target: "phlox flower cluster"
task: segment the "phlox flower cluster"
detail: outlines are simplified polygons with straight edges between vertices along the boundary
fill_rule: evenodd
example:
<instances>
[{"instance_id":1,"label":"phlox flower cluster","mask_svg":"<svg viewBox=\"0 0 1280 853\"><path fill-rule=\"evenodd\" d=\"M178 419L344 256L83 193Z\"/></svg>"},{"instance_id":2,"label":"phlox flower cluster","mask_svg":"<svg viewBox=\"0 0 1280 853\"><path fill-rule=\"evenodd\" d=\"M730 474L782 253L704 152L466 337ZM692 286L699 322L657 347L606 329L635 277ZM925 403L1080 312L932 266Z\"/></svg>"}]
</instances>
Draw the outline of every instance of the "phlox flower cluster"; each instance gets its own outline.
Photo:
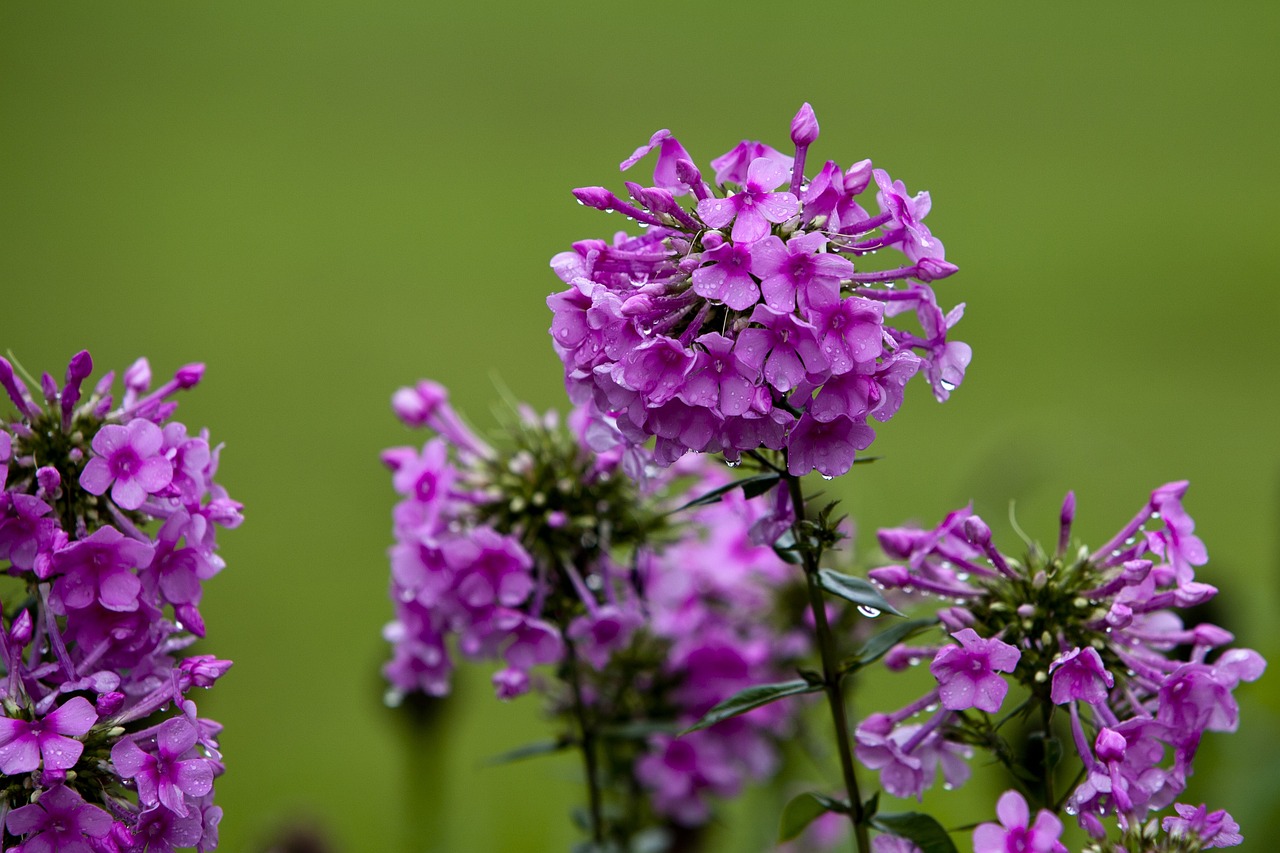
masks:
<instances>
[{"instance_id":1,"label":"phlox flower cluster","mask_svg":"<svg viewBox=\"0 0 1280 853\"><path fill-rule=\"evenodd\" d=\"M934 530L902 528L879 531L881 547L897 563L871 570L869 576L883 587L943 599L938 619L951 640L936 645L896 646L885 659L894 670L927 660L938 685L921 699L894 713L874 715L857 728L858 757L881 773L883 787L897 796L919 796L932 779L932 765L1002 738L990 714L1046 720L1044 738L1056 738L1055 716L1081 762L1078 784L1058 801L1048 801L1048 787L1029 786L1025 792L1046 807L1073 815L1095 839L1107 837L1102 818L1114 816L1122 834L1138 832L1150 813L1168 808L1183 791L1204 733L1235 731L1239 712L1232 694L1240 682L1260 678L1266 662L1253 650L1228 648L1233 635L1213 624L1186 625L1176 610L1208 602L1218 590L1196 578L1194 569L1207 563L1207 554L1182 503L1188 483L1174 482L1154 490L1144 507L1103 547L1071 549L1075 499L1070 493L1062 506L1058 544L1053 554L1033 545L1021 560L997 550L987 525L967 507L952 513ZM1048 838L1048 822L1026 829L1027 807L1002 800L1001 819ZM1012 710L1005 706L1010 675L1028 697ZM1187 832L1183 824L1196 809L1178 804L1179 817L1165 820L1173 830ZM988 824L979 851L1000 849ZM946 780L957 785L968 771L955 762ZM1219 831L1198 826L1204 840Z\"/></svg>"},{"instance_id":2,"label":"phlox flower cluster","mask_svg":"<svg viewBox=\"0 0 1280 853\"><path fill-rule=\"evenodd\" d=\"M670 515L676 505L729 482L724 466L693 458L651 477L645 494L622 468L636 453L617 444L615 427L578 409L565 425L521 407L502 447L492 447L464 425L436 383L421 382L394 395L393 406L403 422L435 432L421 448L399 447L383 453L401 501L395 506L391 593L397 615L385 632L394 654L385 668L393 701L414 691L439 696L449 692L454 650L467 658L502 662L492 681L499 698L511 698L535 687L547 693L554 709L568 718L574 701L594 732L629 729L633 734L599 737L602 772L610 786L648 792L648 809L661 821L692 827L710 818L709 797L735 795L746 779L763 777L777 765L777 736L786 732L793 714L779 704L676 739L674 733L738 690L785 675L787 666L806 650L802 637L772 624L773 587L782 582L786 566L769 548L751 544L749 533L759 511L740 494L725 495L723 501ZM534 667L552 666L557 677L549 684Z\"/></svg>"},{"instance_id":3,"label":"phlox flower cluster","mask_svg":"<svg viewBox=\"0 0 1280 853\"><path fill-rule=\"evenodd\" d=\"M957 271L923 221L932 206L928 192L909 195L903 184L865 159L844 169L832 160L806 178L806 153L819 134L816 118L806 103L791 124L794 157L756 141L744 141L712 162L710 180L671 133L662 129L620 165L624 171L656 151L653 186L627 182L628 201L599 186L574 190L579 203L636 220L644 233L581 241L552 260L552 268L568 288L549 297L554 348L562 360L570 399L613 417L630 444L656 437L654 459L663 466L687 452L722 452L731 459L760 447L787 451L789 473L843 474L875 437L867 419L886 421L898 411L907 379L922 371L940 401L962 381L971 353L967 344L948 340L948 331L962 317L963 305L944 313L928 285ZM870 264L881 249L903 256L897 265ZM913 313L913 329L889 325L890 319Z\"/></svg>"},{"instance_id":4,"label":"phlox flower cluster","mask_svg":"<svg viewBox=\"0 0 1280 853\"><path fill-rule=\"evenodd\" d=\"M213 804L213 780L224 771L217 743L220 724L200 717L190 691L212 686L232 664L212 656L181 653L206 631L199 609L203 583L224 568L216 546L216 528L239 525L242 509L215 481L220 448L174 419L174 394L200 382L203 365L181 367L173 379L152 390L150 365L142 358L124 373L124 394L117 403L111 393L114 375L108 372L87 394L83 386L94 368L88 352L72 357L61 386L46 372L33 393L8 360L0 357L0 383L18 412L0 425L0 555L7 577L0 637L0 767L6 852L95 851L102 853L216 848L221 809Z\"/></svg>"}]
</instances>

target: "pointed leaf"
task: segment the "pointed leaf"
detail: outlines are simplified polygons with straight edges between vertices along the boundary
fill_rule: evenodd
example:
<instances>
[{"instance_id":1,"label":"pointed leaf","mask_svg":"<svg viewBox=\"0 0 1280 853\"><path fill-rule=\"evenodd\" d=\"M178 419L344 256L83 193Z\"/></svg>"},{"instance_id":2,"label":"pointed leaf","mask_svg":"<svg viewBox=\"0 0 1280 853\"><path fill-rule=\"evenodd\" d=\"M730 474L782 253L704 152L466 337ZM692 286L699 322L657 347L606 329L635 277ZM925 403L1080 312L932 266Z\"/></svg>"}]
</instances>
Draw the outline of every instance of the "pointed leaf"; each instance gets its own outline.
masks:
<instances>
[{"instance_id":1,"label":"pointed leaf","mask_svg":"<svg viewBox=\"0 0 1280 853\"><path fill-rule=\"evenodd\" d=\"M745 689L714 706L700 721L680 733L684 734L706 728L721 721L738 715L786 697L821 691L822 686L815 686L804 680L794 680L780 683L753 686Z\"/></svg>"},{"instance_id":2,"label":"pointed leaf","mask_svg":"<svg viewBox=\"0 0 1280 853\"><path fill-rule=\"evenodd\" d=\"M795 565L802 563L802 559L797 550L797 543L793 531L787 530L776 540L772 547L776 555L785 562Z\"/></svg>"},{"instance_id":3,"label":"pointed leaf","mask_svg":"<svg viewBox=\"0 0 1280 853\"><path fill-rule=\"evenodd\" d=\"M870 638L852 657L850 669L862 667L874 662L884 656L893 647L914 635L938 624L936 618L922 618L895 624Z\"/></svg>"},{"instance_id":4,"label":"pointed leaf","mask_svg":"<svg viewBox=\"0 0 1280 853\"><path fill-rule=\"evenodd\" d=\"M855 577L824 568L819 570L819 585L826 591L859 605L900 616L905 615L888 603L874 585L864 579Z\"/></svg>"},{"instance_id":5,"label":"pointed leaf","mask_svg":"<svg viewBox=\"0 0 1280 853\"><path fill-rule=\"evenodd\" d=\"M784 807L780 821L778 842L786 842L797 837L817 818L828 811L847 812L849 807L843 802L815 792L805 792L791 799Z\"/></svg>"},{"instance_id":6,"label":"pointed leaf","mask_svg":"<svg viewBox=\"0 0 1280 853\"><path fill-rule=\"evenodd\" d=\"M572 745L569 740L562 740L539 742L525 745L488 759L486 763L490 765L499 765L567 750Z\"/></svg>"},{"instance_id":7,"label":"pointed leaf","mask_svg":"<svg viewBox=\"0 0 1280 853\"><path fill-rule=\"evenodd\" d=\"M738 488L742 488L747 499L761 495L778 482L781 478L779 474L773 473L765 473L739 479L714 489L682 505L668 514L673 514L680 511L696 507L713 504L720 501L726 494Z\"/></svg>"},{"instance_id":8,"label":"pointed leaf","mask_svg":"<svg viewBox=\"0 0 1280 853\"><path fill-rule=\"evenodd\" d=\"M918 846L923 853L959 853L947 831L932 817L926 814L913 812L891 814L881 814L871 819L871 824L877 829L908 839Z\"/></svg>"}]
</instances>

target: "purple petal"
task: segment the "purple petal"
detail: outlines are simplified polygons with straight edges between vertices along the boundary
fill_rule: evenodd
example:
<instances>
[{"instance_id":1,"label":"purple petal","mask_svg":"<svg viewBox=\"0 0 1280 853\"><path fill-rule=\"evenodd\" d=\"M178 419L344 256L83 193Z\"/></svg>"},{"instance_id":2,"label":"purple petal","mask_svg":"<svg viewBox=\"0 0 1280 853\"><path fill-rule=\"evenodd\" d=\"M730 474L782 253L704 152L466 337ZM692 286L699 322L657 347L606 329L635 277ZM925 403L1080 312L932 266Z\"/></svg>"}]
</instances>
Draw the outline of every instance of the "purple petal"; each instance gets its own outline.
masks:
<instances>
[{"instance_id":1,"label":"purple petal","mask_svg":"<svg viewBox=\"0 0 1280 853\"><path fill-rule=\"evenodd\" d=\"M731 199L707 198L698 202L697 210L704 223L710 227L718 229L723 227L733 220L738 211L737 206Z\"/></svg>"},{"instance_id":2,"label":"purple petal","mask_svg":"<svg viewBox=\"0 0 1280 853\"><path fill-rule=\"evenodd\" d=\"M135 510L142 506L148 493L137 481L132 479L126 480L118 479L112 488L111 493L112 500L120 507L127 510Z\"/></svg>"},{"instance_id":3,"label":"purple petal","mask_svg":"<svg viewBox=\"0 0 1280 853\"><path fill-rule=\"evenodd\" d=\"M174 718L162 724L157 736L157 742L162 756L173 758L181 755L194 746L198 738L198 733L195 727L184 718Z\"/></svg>"},{"instance_id":4,"label":"purple petal","mask_svg":"<svg viewBox=\"0 0 1280 853\"><path fill-rule=\"evenodd\" d=\"M103 495L113 480L107 461L99 456L94 456L87 462L79 480L80 486L93 495Z\"/></svg>"},{"instance_id":5,"label":"purple petal","mask_svg":"<svg viewBox=\"0 0 1280 853\"><path fill-rule=\"evenodd\" d=\"M164 456L153 456L147 460L135 474L133 479L149 493L156 493L163 489L171 483L173 476L173 464Z\"/></svg>"},{"instance_id":6,"label":"purple petal","mask_svg":"<svg viewBox=\"0 0 1280 853\"><path fill-rule=\"evenodd\" d=\"M121 740L114 745L111 751L111 760L120 776L127 779L136 777L150 763L155 761L132 740Z\"/></svg>"},{"instance_id":7,"label":"purple petal","mask_svg":"<svg viewBox=\"0 0 1280 853\"><path fill-rule=\"evenodd\" d=\"M144 458L152 456L159 452L163 444L163 432L156 424L144 418L135 418L126 427L130 443L137 454Z\"/></svg>"},{"instance_id":8,"label":"purple petal","mask_svg":"<svg viewBox=\"0 0 1280 853\"><path fill-rule=\"evenodd\" d=\"M187 794L194 797L202 797L212 789L213 781L212 769L209 762L204 759L198 758L179 762L176 768L176 784Z\"/></svg>"},{"instance_id":9,"label":"purple petal","mask_svg":"<svg viewBox=\"0 0 1280 853\"><path fill-rule=\"evenodd\" d=\"M113 424L103 426L94 437L91 445L94 452L101 456L109 456L129 444L129 433L125 427Z\"/></svg>"},{"instance_id":10,"label":"purple petal","mask_svg":"<svg viewBox=\"0 0 1280 853\"><path fill-rule=\"evenodd\" d=\"M37 738L28 732L0 748L0 771L7 775L16 775L33 771L40 765L41 757Z\"/></svg>"},{"instance_id":11,"label":"purple petal","mask_svg":"<svg viewBox=\"0 0 1280 853\"><path fill-rule=\"evenodd\" d=\"M141 581L126 569L111 572L99 580L99 600L104 608L118 612L133 611L138 609L138 597L141 590Z\"/></svg>"},{"instance_id":12,"label":"purple petal","mask_svg":"<svg viewBox=\"0 0 1280 853\"><path fill-rule=\"evenodd\" d=\"M46 770L67 770L75 766L83 751L84 746L80 741L60 735L49 733L45 733L39 737L41 752Z\"/></svg>"},{"instance_id":13,"label":"purple petal","mask_svg":"<svg viewBox=\"0 0 1280 853\"><path fill-rule=\"evenodd\" d=\"M44 717L43 727L71 737L81 737L97 722L98 717L91 703L83 697L76 696Z\"/></svg>"}]
</instances>

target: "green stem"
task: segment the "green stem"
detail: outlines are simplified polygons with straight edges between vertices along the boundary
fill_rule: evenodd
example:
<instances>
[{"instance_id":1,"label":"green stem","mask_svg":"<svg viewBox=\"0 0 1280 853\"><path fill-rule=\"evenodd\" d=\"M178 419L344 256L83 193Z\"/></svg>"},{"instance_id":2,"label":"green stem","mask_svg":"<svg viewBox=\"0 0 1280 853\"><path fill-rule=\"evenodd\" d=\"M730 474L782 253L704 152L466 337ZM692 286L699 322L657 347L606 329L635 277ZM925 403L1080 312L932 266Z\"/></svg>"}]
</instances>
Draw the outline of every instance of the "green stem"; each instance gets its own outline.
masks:
<instances>
[{"instance_id":1,"label":"green stem","mask_svg":"<svg viewBox=\"0 0 1280 853\"><path fill-rule=\"evenodd\" d=\"M865 813L857 781L848 724L848 718L838 665L838 659L833 635L826 616L825 603L818 578L821 553L803 546L799 549L803 556L810 607L814 618L822 667L823 684L832 718L844 782L850 805L849 815L853 828L855 848L859 853L869 853L870 845ZM803 542L803 532L800 525L805 520L805 502L799 478L788 473L786 477L796 519L793 530L798 544Z\"/></svg>"},{"instance_id":2,"label":"green stem","mask_svg":"<svg viewBox=\"0 0 1280 853\"><path fill-rule=\"evenodd\" d=\"M583 700L578 658L574 644L565 631L561 633L566 650L566 660L567 678L572 692L574 716L579 728L578 744L583 757L588 795L588 805L592 840L597 847L602 847L604 842L604 828L602 816L601 797L597 764L595 731L588 718L586 706Z\"/></svg>"}]
</instances>

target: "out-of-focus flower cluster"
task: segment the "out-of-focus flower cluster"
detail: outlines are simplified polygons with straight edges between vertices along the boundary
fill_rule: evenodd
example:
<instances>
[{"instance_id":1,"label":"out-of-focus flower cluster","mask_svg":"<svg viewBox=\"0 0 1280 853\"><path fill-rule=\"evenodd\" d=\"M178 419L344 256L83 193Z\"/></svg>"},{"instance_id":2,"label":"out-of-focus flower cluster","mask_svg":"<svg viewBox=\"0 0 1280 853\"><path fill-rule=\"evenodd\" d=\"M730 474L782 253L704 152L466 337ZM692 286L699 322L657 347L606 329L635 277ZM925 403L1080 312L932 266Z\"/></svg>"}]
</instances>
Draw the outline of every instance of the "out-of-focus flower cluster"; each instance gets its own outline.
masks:
<instances>
[{"instance_id":1,"label":"out-of-focus flower cluster","mask_svg":"<svg viewBox=\"0 0 1280 853\"><path fill-rule=\"evenodd\" d=\"M651 464L646 494L622 466L646 465L633 448L622 449L612 424L576 409L566 425L521 406L501 446L493 448L462 423L439 385L425 381L396 393L392 406L406 424L435 432L421 448L402 447L383 454L401 499L393 511L395 543L390 550L395 619L385 631L394 655L385 668L393 701L414 691L439 696L449 692L454 650L468 658L503 661L493 680L498 697L509 698L536 687L548 694L555 709L568 716L573 698L566 685L574 679L592 729L600 733L603 771L612 785L625 783L649 792L648 806L660 819L689 827L709 818L708 797L735 794L745 780L766 775L776 763L776 738L787 731L793 713L778 704L677 739L673 732L696 721L715 704L746 687L780 677L806 647L801 635L773 624L774 588L783 582L786 566L769 548L751 544L749 532L759 513L739 492L670 517L677 504L730 483L724 466L692 459L660 472ZM552 666L557 677L548 681L534 668Z\"/></svg>"},{"instance_id":2,"label":"out-of-focus flower cluster","mask_svg":"<svg viewBox=\"0 0 1280 853\"><path fill-rule=\"evenodd\" d=\"M46 372L33 393L8 360L0 358L0 382L18 413L0 424L0 556L5 568L3 623L0 627L0 701L0 767L6 851L163 851L195 846L200 851L216 849L221 809L213 804L213 779L224 771L216 738L222 726L199 716L190 689L211 686L231 665L210 655L181 655L206 630L199 609L203 583L224 568L216 552L215 529L241 523L241 507L214 481L220 448L172 418L177 405L170 397L200 382L203 365L181 367L173 379L152 390L150 367L142 358L124 373L124 394L117 404L111 393L114 375L108 372L87 395L82 388L93 371L87 351L72 357L61 386Z\"/></svg>"},{"instance_id":3,"label":"out-of-focus flower cluster","mask_svg":"<svg viewBox=\"0 0 1280 853\"><path fill-rule=\"evenodd\" d=\"M928 284L957 271L923 221L932 204L928 192L909 195L904 186L866 159L844 168L829 160L810 178L805 177L806 153L819 134L816 118L806 103L791 124L794 158L759 142L744 141L711 163L714 182L709 182L680 143L663 129L621 164L624 171L656 150L653 186L627 182L628 201L599 186L574 190L579 203L633 219L645 230L638 237L619 232L612 241L586 239L553 259L552 268L570 288L547 299L554 316L551 332L572 401L613 416L627 441L637 445L656 435L655 460L664 466L688 451L724 453L729 459L762 447L787 451L790 473L843 474L875 437L867 419L888 420L901 406L906 380L921 370L941 401L961 382L972 353L967 345L946 338L964 310L941 311ZM868 265L881 249L903 255L898 266ZM915 313L915 329L886 325L889 318ZM875 214L864 209L862 197L874 181Z\"/></svg>"},{"instance_id":4,"label":"out-of-focus flower cluster","mask_svg":"<svg viewBox=\"0 0 1280 853\"><path fill-rule=\"evenodd\" d=\"M1185 837L1168 847L1151 846L1155 823L1144 825L1150 813L1169 807L1184 789L1204 733L1235 731L1239 717L1234 688L1262 676L1266 662L1253 650L1225 648L1234 637L1213 624L1186 625L1176 611L1208 602L1218 590L1196 579L1193 569L1206 563L1207 553L1182 502L1188 484L1178 481L1157 488L1141 511L1101 548L1072 550L1071 527L1075 512L1075 497L1069 493L1061 511L1059 540L1053 554L1033 545L1023 560L997 550L987 525L968 508L953 512L934 530L905 528L880 530L880 546L899 563L872 570L868 575L883 587L940 598L947 604L937 614L952 643L895 647L884 660L894 670L927 660L938 686L896 713L872 715L857 728L857 757L879 772L883 788L900 797L920 797L940 763L948 784L960 784L968 774L962 758L976 746L992 748L998 759L1007 762L1009 751L990 715L1003 712L1006 720L1032 717L1049 728L1042 737L1054 741L1053 716L1065 711L1067 729L1082 767L1075 788L1051 802L1052 764L1042 766L1043 788L1023 776L1027 796L1052 809L1062 808L1097 840L1107 836L1102 817L1116 817L1123 849L1178 849L1192 833L1204 847L1223 846L1236 831L1229 817L1215 811L1212 827L1202 809L1178 804L1179 818L1165 818L1165 830ZM1003 832L1027 832L1027 805L1002 801ZM1006 673L1028 694L1020 706L1005 709ZM994 824L982 830L979 851L1001 849ZM1048 822L1033 831L1049 838Z\"/></svg>"}]
</instances>

